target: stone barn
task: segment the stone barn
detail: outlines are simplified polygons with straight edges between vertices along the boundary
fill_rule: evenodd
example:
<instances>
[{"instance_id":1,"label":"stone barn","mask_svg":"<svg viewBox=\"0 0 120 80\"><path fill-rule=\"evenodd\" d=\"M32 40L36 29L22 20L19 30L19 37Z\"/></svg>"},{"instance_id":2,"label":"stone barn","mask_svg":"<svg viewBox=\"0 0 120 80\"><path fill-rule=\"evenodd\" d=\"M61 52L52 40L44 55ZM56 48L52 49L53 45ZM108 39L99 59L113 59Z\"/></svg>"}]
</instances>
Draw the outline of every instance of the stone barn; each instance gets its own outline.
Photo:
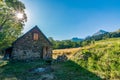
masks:
<instances>
[{"instance_id":1,"label":"stone barn","mask_svg":"<svg viewBox=\"0 0 120 80\"><path fill-rule=\"evenodd\" d=\"M27 60L31 59L29 60L40 59L45 59L52 58L52 45L51 43L47 38L37 26L36 26L33 28L25 34L16 40L12 45L12 49L11 58L15 60Z\"/></svg>"}]
</instances>

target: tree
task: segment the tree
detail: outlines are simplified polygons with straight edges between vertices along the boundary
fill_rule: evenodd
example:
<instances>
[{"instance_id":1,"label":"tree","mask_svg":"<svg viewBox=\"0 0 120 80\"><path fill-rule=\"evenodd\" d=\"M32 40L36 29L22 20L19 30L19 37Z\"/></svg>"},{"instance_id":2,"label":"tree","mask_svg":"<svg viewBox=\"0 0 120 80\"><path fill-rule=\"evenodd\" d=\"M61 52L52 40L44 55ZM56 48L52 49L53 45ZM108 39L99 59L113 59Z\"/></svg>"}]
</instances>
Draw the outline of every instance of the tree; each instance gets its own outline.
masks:
<instances>
[{"instance_id":1,"label":"tree","mask_svg":"<svg viewBox=\"0 0 120 80\"><path fill-rule=\"evenodd\" d=\"M7 47L11 45L11 43L17 39L21 34L21 32L23 28L24 24L27 20L27 17L25 11L25 6L21 1L17 0L0 0L0 47L1 45L0 50ZM21 18L17 18L17 14L19 14L20 12L22 16Z\"/></svg>"}]
</instances>

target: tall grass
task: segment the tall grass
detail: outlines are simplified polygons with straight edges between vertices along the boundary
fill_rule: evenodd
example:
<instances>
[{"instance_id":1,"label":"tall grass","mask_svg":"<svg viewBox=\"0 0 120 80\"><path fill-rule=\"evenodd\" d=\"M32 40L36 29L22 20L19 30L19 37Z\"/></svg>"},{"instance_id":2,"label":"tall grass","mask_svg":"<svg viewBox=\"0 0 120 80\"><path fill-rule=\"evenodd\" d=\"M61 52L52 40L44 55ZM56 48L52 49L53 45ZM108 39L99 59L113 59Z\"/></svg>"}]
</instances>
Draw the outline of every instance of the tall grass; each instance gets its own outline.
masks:
<instances>
[{"instance_id":1,"label":"tall grass","mask_svg":"<svg viewBox=\"0 0 120 80\"><path fill-rule=\"evenodd\" d=\"M55 55L57 58L57 55L60 55L60 52L65 52L63 53L67 55L68 55L66 51L68 50L71 51L71 55L69 59L70 59L76 63L80 66L91 72L92 72L99 76L103 79L115 80L119 80L120 78L120 38L112 38L110 39L103 40L99 41L96 41L95 43L88 46L82 47L78 49L74 49L75 51L76 52L72 52L72 49L62 49L62 51L61 50L53 51L53 56Z\"/></svg>"},{"instance_id":2,"label":"tall grass","mask_svg":"<svg viewBox=\"0 0 120 80\"><path fill-rule=\"evenodd\" d=\"M115 80L119 80L120 78L120 38L112 38L114 39L110 39L98 41L93 45L90 45L92 46L86 49L82 50L81 50L74 56L72 60L79 64L81 66L94 73L101 77L101 78L106 79ZM90 56L87 55L89 54ZM86 57L83 57L84 56Z\"/></svg>"}]
</instances>

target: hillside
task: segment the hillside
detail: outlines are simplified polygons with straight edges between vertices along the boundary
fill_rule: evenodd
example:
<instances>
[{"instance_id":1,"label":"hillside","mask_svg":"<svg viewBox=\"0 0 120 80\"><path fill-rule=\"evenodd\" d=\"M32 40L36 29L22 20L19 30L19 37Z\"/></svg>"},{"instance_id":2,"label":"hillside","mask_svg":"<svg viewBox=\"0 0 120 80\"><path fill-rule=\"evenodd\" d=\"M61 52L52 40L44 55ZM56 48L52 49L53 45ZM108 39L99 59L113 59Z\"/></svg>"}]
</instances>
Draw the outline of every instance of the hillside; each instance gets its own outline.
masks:
<instances>
[{"instance_id":1,"label":"hillside","mask_svg":"<svg viewBox=\"0 0 120 80\"><path fill-rule=\"evenodd\" d=\"M95 40L96 41L109 38L120 38L120 29L117 30L113 32L109 32L102 30L101 30L97 32L91 36L85 38L85 40Z\"/></svg>"},{"instance_id":2,"label":"hillside","mask_svg":"<svg viewBox=\"0 0 120 80\"><path fill-rule=\"evenodd\" d=\"M96 75L101 77L103 79L118 80L120 79L120 38L113 38L109 39L97 41L95 43L88 46L82 47L75 53L70 54L75 56L71 57L72 62L73 61L83 68L91 72L96 74Z\"/></svg>"},{"instance_id":3,"label":"hillside","mask_svg":"<svg viewBox=\"0 0 120 80\"><path fill-rule=\"evenodd\" d=\"M120 38L110 38L112 39L108 39L99 41L95 41L95 43L84 47L68 49L63 49L53 50L53 57L56 58L58 54L59 55L66 54L69 58L69 60L65 62L53 62L51 66L49 66L46 62L42 60L38 60L30 62L12 62L0 60L0 80L120 80ZM50 71L42 73L35 73L31 72L32 70L38 68L42 68L51 67L52 69L52 71Z\"/></svg>"}]
</instances>

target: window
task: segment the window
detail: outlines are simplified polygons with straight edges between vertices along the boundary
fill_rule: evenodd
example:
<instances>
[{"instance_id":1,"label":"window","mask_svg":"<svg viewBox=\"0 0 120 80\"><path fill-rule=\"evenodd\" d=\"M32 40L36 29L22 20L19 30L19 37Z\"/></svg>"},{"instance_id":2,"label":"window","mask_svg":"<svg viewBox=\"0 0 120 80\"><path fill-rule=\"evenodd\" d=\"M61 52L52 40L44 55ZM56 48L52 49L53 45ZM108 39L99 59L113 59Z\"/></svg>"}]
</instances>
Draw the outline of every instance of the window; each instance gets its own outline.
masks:
<instances>
[{"instance_id":1,"label":"window","mask_svg":"<svg viewBox=\"0 0 120 80\"><path fill-rule=\"evenodd\" d=\"M38 33L34 33L33 35L33 39L36 40L38 40Z\"/></svg>"}]
</instances>

